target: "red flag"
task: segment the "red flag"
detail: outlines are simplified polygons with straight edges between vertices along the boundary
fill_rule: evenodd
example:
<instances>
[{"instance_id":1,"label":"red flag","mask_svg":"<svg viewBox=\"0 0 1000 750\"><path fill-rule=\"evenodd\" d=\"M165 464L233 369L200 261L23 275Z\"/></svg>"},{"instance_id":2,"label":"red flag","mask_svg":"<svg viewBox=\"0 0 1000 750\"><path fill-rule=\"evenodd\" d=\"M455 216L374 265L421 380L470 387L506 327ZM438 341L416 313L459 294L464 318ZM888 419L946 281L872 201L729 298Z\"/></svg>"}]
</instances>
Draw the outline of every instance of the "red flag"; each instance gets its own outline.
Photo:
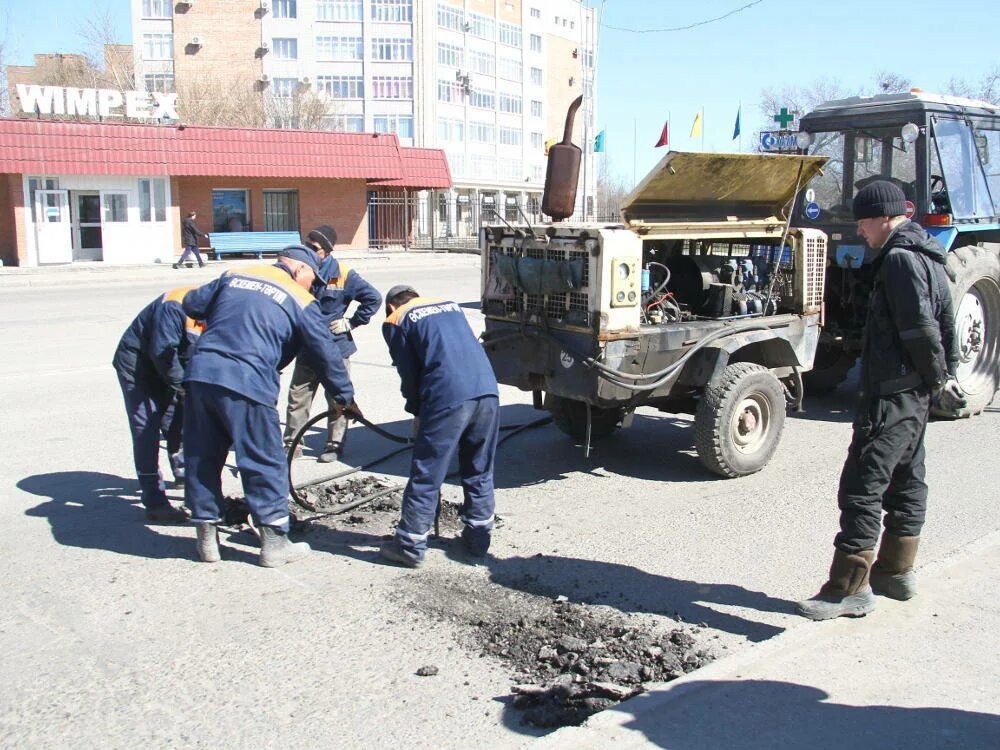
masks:
<instances>
[{"instance_id":1,"label":"red flag","mask_svg":"<svg viewBox=\"0 0 1000 750\"><path fill-rule=\"evenodd\" d=\"M655 145L656 148L668 145L668 123L665 122L660 136L658 141Z\"/></svg>"}]
</instances>

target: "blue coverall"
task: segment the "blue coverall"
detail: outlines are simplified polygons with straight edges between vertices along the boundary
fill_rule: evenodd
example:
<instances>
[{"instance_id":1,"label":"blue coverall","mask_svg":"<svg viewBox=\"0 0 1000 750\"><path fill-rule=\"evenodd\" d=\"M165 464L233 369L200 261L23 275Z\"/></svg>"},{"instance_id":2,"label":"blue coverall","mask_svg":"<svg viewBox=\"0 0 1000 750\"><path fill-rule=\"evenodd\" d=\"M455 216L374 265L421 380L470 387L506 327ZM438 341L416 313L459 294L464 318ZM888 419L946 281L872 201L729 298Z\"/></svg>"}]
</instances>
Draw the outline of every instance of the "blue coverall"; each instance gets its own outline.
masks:
<instances>
[{"instance_id":1,"label":"blue coverall","mask_svg":"<svg viewBox=\"0 0 1000 750\"><path fill-rule=\"evenodd\" d=\"M144 308L133 321L120 340L112 361L122 390L132 438L134 463L143 504L150 509L169 505L158 466L160 433L167 437L167 451L172 454L180 450L182 417L179 400L175 397L182 389L184 365L202 330L202 326L186 316L180 302L191 287L181 287L166 292Z\"/></svg>"},{"instance_id":2,"label":"blue coverall","mask_svg":"<svg viewBox=\"0 0 1000 750\"><path fill-rule=\"evenodd\" d=\"M383 324L383 333L399 376L406 410L420 419L408 482L403 495L401 518L396 530L396 539L401 549L422 560L437 510L441 485L444 481L457 448L464 498L461 517L465 527L463 538L480 553L485 553L493 526L495 509L493 473L499 426L498 388L493 369L457 303L417 297L394 311Z\"/></svg>"},{"instance_id":3,"label":"blue coverall","mask_svg":"<svg viewBox=\"0 0 1000 750\"><path fill-rule=\"evenodd\" d=\"M271 266L256 266L229 272L184 296L183 308L190 317L206 321L206 328L186 372L184 446L186 467L185 498L194 522L215 522L220 519L222 498L221 476L229 449L233 447L249 509L257 523L288 530L288 470L284 455L277 406L280 370L302 350L309 354L326 389L341 405L353 402L353 389L338 348L331 338L325 320L314 297L295 283L288 268L280 262Z\"/></svg>"}]
</instances>

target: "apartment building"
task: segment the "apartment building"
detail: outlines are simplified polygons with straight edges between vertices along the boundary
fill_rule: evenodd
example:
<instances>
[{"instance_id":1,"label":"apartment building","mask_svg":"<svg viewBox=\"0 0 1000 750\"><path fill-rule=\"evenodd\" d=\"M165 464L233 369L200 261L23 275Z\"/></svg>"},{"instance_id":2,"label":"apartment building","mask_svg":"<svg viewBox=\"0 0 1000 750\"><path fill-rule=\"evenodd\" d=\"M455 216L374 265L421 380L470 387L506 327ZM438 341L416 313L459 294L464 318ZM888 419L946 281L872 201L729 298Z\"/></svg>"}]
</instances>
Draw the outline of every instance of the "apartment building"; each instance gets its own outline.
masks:
<instances>
[{"instance_id":1,"label":"apartment building","mask_svg":"<svg viewBox=\"0 0 1000 750\"><path fill-rule=\"evenodd\" d=\"M401 144L445 149L455 187L436 196L437 206L421 205L419 213L425 223L431 212L449 236L475 234L480 220L495 210L512 220L520 216L517 206L536 217L544 181L546 144L561 139L566 108L581 93L586 99L574 131L574 142L586 147L578 216L594 193L595 178L591 155L594 132L594 67L597 36L594 11L579 0L179 0L132 0L136 79L149 90L183 90L184 82L252 80L261 96L278 101L317 97L324 103L322 126L332 130L396 134ZM287 124L278 115L273 125Z\"/></svg>"}]
</instances>

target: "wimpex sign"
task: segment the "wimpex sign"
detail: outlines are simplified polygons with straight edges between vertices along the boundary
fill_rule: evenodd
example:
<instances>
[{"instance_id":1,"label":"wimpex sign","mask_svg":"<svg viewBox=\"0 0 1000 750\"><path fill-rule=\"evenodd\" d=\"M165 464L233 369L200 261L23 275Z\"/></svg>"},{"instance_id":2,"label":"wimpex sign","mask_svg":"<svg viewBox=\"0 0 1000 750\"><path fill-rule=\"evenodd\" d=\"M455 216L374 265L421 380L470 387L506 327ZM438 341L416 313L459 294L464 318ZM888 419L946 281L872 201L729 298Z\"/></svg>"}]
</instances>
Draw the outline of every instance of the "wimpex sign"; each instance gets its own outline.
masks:
<instances>
[{"instance_id":1,"label":"wimpex sign","mask_svg":"<svg viewBox=\"0 0 1000 750\"><path fill-rule=\"evenodd\" d=\"M122 117L132 119L177 119L177 93L134 91L121 92L113 89L95 89L17 84L16 88L22 112L44 115L75 115L107 118Z\"/></svg>"}]
</instances>

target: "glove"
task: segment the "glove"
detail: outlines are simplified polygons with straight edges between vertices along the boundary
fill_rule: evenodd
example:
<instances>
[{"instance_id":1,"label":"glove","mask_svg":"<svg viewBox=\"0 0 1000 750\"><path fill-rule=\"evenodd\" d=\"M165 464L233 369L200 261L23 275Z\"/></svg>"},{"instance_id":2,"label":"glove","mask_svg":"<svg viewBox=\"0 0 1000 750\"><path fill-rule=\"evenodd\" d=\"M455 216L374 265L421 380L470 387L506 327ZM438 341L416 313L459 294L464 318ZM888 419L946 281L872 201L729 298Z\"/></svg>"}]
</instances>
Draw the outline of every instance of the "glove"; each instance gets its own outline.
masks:
<instances>
[{"instance_id":1,"label":"glove","mask_svg":"<svg viewBox=\"0 0 1000 750\"><path fill-rule=\"evenodd\" d=\"M353 329L349 321L345 318L342 318L331 321L329 328L330 332L334 334L344 334Z\"/></svg>"},{"instance_id":2,"label":"glove","mask_svg":"<svg viewBox=\"0 0 1000 750\"><path fill-rule=\"evenodd\" d=\"M955 378L949 378L939 389L935 395L938 401L940 408L947 411L959 411L967 406L967 401L966 394Z\"/></svg>"},{"instance_id":3,"label":"glove","mask_svg":"<svg viewBox=\"0 0 1000 750\"><path fill-rule=\"evenodd\" d=\"M360 408L354 400L352 402L344 406L342 412L347 417L357 420L363 419L364 416Z\"/></svg>"}]
</instances>

